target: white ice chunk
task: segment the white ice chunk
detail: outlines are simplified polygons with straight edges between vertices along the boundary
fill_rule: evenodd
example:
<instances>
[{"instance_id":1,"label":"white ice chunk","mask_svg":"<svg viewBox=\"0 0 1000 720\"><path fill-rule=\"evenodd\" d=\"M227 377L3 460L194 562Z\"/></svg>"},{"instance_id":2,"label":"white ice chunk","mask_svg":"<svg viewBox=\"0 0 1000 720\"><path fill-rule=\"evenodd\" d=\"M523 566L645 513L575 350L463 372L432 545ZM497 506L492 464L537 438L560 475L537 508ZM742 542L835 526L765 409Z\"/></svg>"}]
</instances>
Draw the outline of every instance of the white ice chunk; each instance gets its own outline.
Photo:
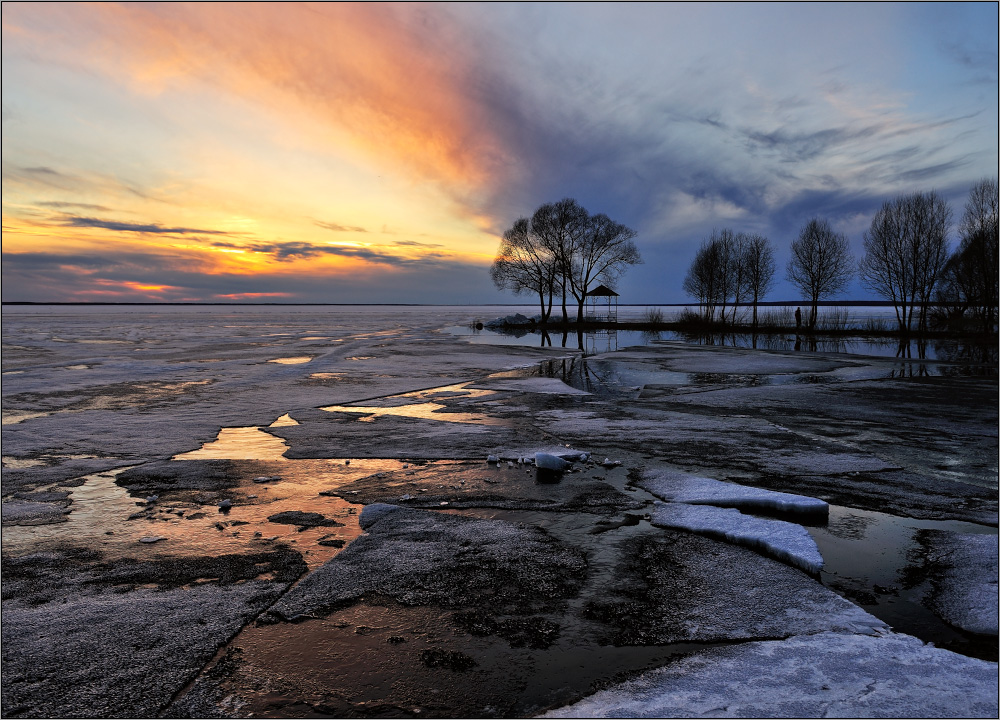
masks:
<instances>
[{"instance_id":1,"label":"white ice chunk","mask_svg":"<svg viewBox=\"0 0 1000 720\"><path fill-rule=\"evenodd\" d=\"M500 462L500 458L496 455L494 454L490 454L487 458L487 462L489 463L496 464Z\"/></svg>"},{"instance_id":2,"label":"white ice chunk","mask_svg":"<svg viewBox=\"0 0 1000 720\"><path fill-rule=\"evenodd\" d=\"M811 535L801 526L793 523L744 515L735 509L709 506L670 503L659 505L654 512L651 521L655 526L684 530L722 539L757 550L777 559L812 573L819 573L823 565L823 559Z\"/></svg>"},{"instance_id":3,"label":"white ice chunk","mask_svg":"<svg viewBox=\"0 0 1000 720\"><path fill-rule=\"evenodd\" d=\"M816 498L746 486L669 470L647 472L639 485L651 493L664 500L682 503L746 509L768 510L789 513L828 514L828 504Z\"/></svg>"},{"instance_id":4,"label":"white ice chunk","mask_svg":"<svg viewBox=\"0 0 1000 720\"><path fill-rule=\"evenodd\" d=\"M541 452L535 453L535 465L537 468L556 471L565 471L571 464L561 457L549 453Z\"/></svg>"},{"instance_id":5,"label":"white ice chunk","mask_svg":"<svg viewBox=\"0 0 1000 720\"><path fill-rule=\"evenodd\" d=\"M939 649L907 635L891 633L880 636L822 633L775 641L754 642L702 651L597 693L574 704L551 711L542 717L625 717L640 718L711 717L998 717L997 665Z\"/></svg>"}]
</instances>

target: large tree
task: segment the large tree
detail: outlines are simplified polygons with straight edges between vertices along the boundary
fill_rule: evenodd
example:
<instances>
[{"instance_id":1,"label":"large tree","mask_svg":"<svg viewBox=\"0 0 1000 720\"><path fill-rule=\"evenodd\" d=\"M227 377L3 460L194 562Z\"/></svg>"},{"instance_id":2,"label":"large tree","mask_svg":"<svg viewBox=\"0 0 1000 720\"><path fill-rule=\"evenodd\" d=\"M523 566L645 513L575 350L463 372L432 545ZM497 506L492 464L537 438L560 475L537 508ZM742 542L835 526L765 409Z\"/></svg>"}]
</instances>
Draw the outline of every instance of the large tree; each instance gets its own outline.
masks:
<instances>
[{"instance_id":1,"label":"large tree","mask_svg":"<svg viewBox=\"0 0 1000 720\"><path fill-rule=\"evenodd\" d=\"M799 288L810 303L811 309L808 325L810 329L815 327L818 311L818 301L842 289L852 277L852 267L854 262L846 235L834 232L826 220L812 219L803 228L798 237L791 245L791 257L787 266L787 279Z\"/></svg>"},{"instance_id":2,"label":"large tree","mask_svg":"<svg viewBox=\"0 0 1000 720\"><path fill-rule=\"evenodd\" d=\"M542 321L546 321L550 315L554 293L560 276L558 259L540 242L532 227L530 219L522 217L516 220L511 228L505 232L496 256L490 269L491 278L497 288L510 290L516 295L529 293L537 295L540 305Z\"/></svg>"},{"instance_id":3,"label":"large tree","mask_svg":"<svg viewBox=\"0 0 1000 720\"><path fill-rule=\"evenodd\" d=\"M570 285L567 281L572 272L574 254L588 231L589 213L573 199L565 198L557 202L545 204L539 207L532 216L531 225L539 243L556 262L562 299L562 314L564 323L568 321L567 306L567 294L570 290Z\"/></svg>"},{"instance_id":4,"label":"large tree","mask_svg":"<svg viewBox=\"0 0 1000 720\"><path fill-rule=\"evenodd\" d=\"M604 214L598 214L589 218L586 229L579 237L570 259L569 272L566 277L571 292L577 303L577 321L582 323L584 316L584 305L592 283L598 281L614 289L618 279L628 266L642 263L641 255L633 240L636 234L634 230L612 220Z\"/></svg>"},{"instance_id":5,"label":"large tree","mask_svg":"<svg viewBox=\"0 0 1000 720\"><path fill-rule=\"evenodd\" d=\"M519 218L505 234L491 269L491 276L498 289L510 289L516 294L530 292L538 296L544 321L549 320L554 293L561 293L563 322L568 322L567 299L571 294L577 305L577 319L582 322L587 294L595 281L613 287L627 266L643 262L634 241L635 231L603 214L592 216L573 199L567 198L556 202L542 205L529 218Z\"/></svg>"},{"instance_id":6,"label":"large tree","mask_svg":"<svg viewBox=\"0 0 1000 720\"><path fill-rule=\"evenodd\" d=\"M930 299L947 261L947 234L951 219L951 210L943 199L932 192L906 195L884 202L873 218L870 227L864 234L865 255L859 266L860 277L865 286L893 302L900 330L911 331L914 313L919 309L919 328L926 329L927 310Z\"/></svg>"}]
</instances>

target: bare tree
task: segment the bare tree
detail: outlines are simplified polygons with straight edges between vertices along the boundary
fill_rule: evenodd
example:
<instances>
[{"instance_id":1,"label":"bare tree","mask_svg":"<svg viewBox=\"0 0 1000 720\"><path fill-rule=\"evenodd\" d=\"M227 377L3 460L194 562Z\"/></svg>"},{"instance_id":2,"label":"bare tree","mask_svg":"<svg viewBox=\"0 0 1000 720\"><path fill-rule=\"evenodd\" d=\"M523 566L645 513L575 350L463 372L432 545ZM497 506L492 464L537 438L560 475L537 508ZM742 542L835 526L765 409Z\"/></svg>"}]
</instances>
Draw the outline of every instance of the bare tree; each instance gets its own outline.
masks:
<instances>
[{"instance_id":1,"label":"bare tree","mask_svg":"<svg viewBox=\"0 0 1000 720\"><path fill-rule=\"evenodd\" d=\"M573 199L566 198L555 203L547 203L538 208L532 216L531 224L541 246L555 259L561 280L560 287L562 298L563 323L568 322L567 305L567 295L571 285L566 281L572 274L573 258L589 228L589 213Z\"/></svg>"},{"instance_id":2,"label":"bare tree","mask_svg":"<svg viewBox=\"0 0 1000 720\"><path fill-rule=\"evenodd\" d=\"M860 276L865 286L893 302L900 330L911 331L914 313L919 309L919 329L926 329L927 310L932 294L947 261L947 234L951 219L951 210L943 199L932 192L906 195L884 202L873 218L869 229L864 234L865 255L859 265Z\"/></svg>"},{"instance_id":3,"label":"bare tree","mask_svg":"<svg viewBox=\"0 0 1000 720\"><path fill-rule=\"evenodd\" d=\"M787 266L787 279L799 288L810 301L811 308L808 326L812 330L816 325L818 300L844 288L852 276L853 259L846 236L833 231L826 220L812 219L803 228L798 237L791 245L791 257Z\"/></svg>"},{"instance_id":4,"label":"bare tree","mask_svg":"<svg viewBox=\"0 0 1000 720\"><path fill-rule=\"evenodd\" d=\"M746 234L742 242L742 252L741 263L745 269L744 274L746 282L747 294L753 305L753 327L758 325L758 303L773 287L774 275L776 268L772 246L765 236L758 234Z\"/></svg>"},{"instance_id":5,"label":"bare tree","mask_svg":"<svg viewBox=\"0 0 1000 720\"><path fill-rule=\"evenodd\" d=\"M553 297L557 284L559 265L556 257L543 246L532 229L530 219L522 217L515 221L512 227L505 232L496 256L490 269L491 278L496 288L510 290L516 295L527 293L537 294L540 304L542 322L547 320L551 312Z\"/></svg>"},{"instance_id":6,"label":"bare tree","mask_svg":"<svg viewBox=\"0 0 1000 720\"><path fill-rule=\"evenodd\" d=\"M598 279L612 287L628 265L641 263L642 259L634 242L635 231L601 214L592 216L573 199L566 198L558 202L541 205L530 218L519 218L504 235L491 269L491 277L498 289L508 289L517 294L529 292L538 295L543 322L550 318L554 294L558 292L562 297L563 323L568 322L567 296L572 295L577 304L577 320L582 321L585 301L591 284Z\"/></svg>"},{"instance_id":7,"label":"bare tree","mask_svg":"<svg viewBox=\"0 0 1000 720\"><path fill-rule=\"evenodd\" d=\"M643 263L639 251L632 239L637 235L633 229L612 220L604 214L598 214L589 218L586 230L579 236L570 259L570 271L566 278L571 292L578 305L577 321L582 322L584 315L584 307L591 283L598 279L609 287L614 287L627 266Z\"/></svg>"},{"instance_id":8,"label":"bare tree","mask_svg":"<svg viewBox=\"0 0 1000 720\"><path fill-rule=\"evenodd\" d=\"M720 283L720 273L719 266L721 262L719 245L714 236L703 241L693 260L683 283L683 289L691 296L697 299L703 310L703 315L708 322L714 321L716 307L719 303Z\"/></svg>"},{"instance_id":9,"label":"bare tree","mask_svg":"<svg viewBox=\"0 0 1000 720\"><path fill-rule=\"evenodd\" d=\"M943 287L938 297L955 305L959 313L969 310L981 324L985 332L992 332L998 320L998 301L1000 294L1000 271L998 263L998 187L996 179L984 179L972 187L959 227L961 240L958 248L947 264L944 275Z\"/></svg>"},{"instance_id":10,"label":"bare tree","mask_svg":"<svg viewBox=\"0 0 1000 720\"><path fill-rule=\"evenodd\" d=\"M732 306L732 323L737 321L737 308L751 293L751 270L748 266L747 248L751 236L725 228L721 230L713 230L712 234L701 246L684 281L684 289L702 304L705 316L710 322L714 320L716 308L719 312L720 321L725 322L727 318L727 308Z\"/></svg>"}]
</instances>

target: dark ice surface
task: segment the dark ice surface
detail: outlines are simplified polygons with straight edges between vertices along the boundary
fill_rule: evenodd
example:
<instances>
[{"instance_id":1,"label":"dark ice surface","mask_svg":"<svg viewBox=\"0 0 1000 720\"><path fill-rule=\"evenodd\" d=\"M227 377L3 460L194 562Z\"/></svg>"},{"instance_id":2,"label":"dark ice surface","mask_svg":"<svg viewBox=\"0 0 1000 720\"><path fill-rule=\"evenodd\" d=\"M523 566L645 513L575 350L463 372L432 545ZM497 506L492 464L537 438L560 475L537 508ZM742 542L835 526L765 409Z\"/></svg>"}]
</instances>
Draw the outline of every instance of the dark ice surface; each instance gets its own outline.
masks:
<instances>
[{"instance_id":1,"label":"dark ice surface","mask_svg":"<svg viewBox=\"0 0 1000 720\"><path fill-rule=\"evenodd\" d=\"M868 686L849 665L849 654L893 647L939 677L967 676L961 708L946 688L899 671L891 682L924 705L996 714L997 376L994 364L943 352L928 360L831 352L710 346L648 338L643 346L587 355L570 348L491 345L440 329L465 325L483 313L469 308L149 307L5 307L3 313L3 514L2 699L4 716L524 716L567 705L644 671L685 662L704 663L706 677L721 678L728 663L775 653L790 667L816 653L830 653L824 672L838 683L837 711L864 714ZM825 562L813 576L742 546L650 524L655 498L638 485L645 473L662 469L826 500L829 518L779 517L806 526ZM574 458L570 471L543 477L531 464L536 451ZM737 675L716 683L756 707L752 678ZM776 675L765 686L772 703L790 702L801 692ZM695 714L707 708L681 703L675 713Z\"/></svg>"}]
</instances>

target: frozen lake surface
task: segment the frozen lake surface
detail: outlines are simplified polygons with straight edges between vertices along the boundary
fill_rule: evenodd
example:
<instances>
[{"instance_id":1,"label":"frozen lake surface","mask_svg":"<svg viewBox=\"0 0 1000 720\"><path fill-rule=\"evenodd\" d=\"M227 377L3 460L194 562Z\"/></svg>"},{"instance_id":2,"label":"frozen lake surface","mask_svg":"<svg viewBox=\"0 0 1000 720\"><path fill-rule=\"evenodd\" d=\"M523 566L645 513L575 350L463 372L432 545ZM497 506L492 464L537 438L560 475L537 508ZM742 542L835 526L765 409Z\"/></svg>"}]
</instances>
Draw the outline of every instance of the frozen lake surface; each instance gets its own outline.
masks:
<instances>
[{"instance_id":1,"label":"frozen lake surface","mask_svg":"<svg viewBox=\"0 0 1000 720\"><path fill-rule=\"evenodd\" d=\"M712 346L666 337L595 336L553 347L472 333L471 322L527 310L522 307L317 306L5 306L3 310L3 715L526 716L545 712L663 714L665 696L680 717L704 713L712 691L754 714L794 707L805 713L997 715L997 361L941 350L916 359L862 349ZM576 458L569 472L535 473L536 452ZM894 653L899 664L854 666L852 658ZM759 684L750 670L773 658L782 666ZM698 667L702 686L684 681L687 667ZM798 677L820 655L823 672Z\"/></svg>"}]
</instances>

